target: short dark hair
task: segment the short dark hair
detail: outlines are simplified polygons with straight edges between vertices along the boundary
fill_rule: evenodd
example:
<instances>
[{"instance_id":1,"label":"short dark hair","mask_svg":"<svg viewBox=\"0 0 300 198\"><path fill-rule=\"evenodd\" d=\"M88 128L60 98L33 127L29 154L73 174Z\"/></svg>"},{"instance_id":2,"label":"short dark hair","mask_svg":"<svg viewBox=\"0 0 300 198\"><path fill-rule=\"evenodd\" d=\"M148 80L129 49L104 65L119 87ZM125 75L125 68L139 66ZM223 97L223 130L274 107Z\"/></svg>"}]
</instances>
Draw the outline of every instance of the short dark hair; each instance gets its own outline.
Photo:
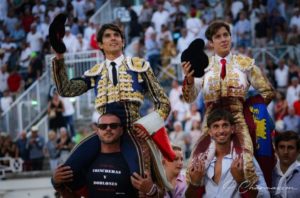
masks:
<instances>
[{"instance_id":1,"label":"short dark hair","mask_svg":"<svg viewBox=\"0 0 300 198\"><path fill-rule=\"evenodd\" d=\"M182 151L182 148L180 146L174 145L172 143L172 149L175 151Z\"/></svg>"},{"instance_id":2,"label":"short dark hair","mask_svg":"<svg viewBox=\"0 0 300 198\"><path fill-rule=\"evenodd\" d=\"M210 24L205 33L206 38L210 41L212 41L212 38L217 32L220 28L225 27L225 28L231 36L230 27L226 22L222 21L216 21L211 24Z\"/></svg>"},{"instance_id":3,"label":"short dark hair","mask_svg":"<svg viewBox=\"0 0 300 198\"><path fill-rule=\"evenodd\" d=\"M207 126L210 127L213 123L218 121L223 120L229 121L230 124L233 125L235 124L234 118L232 114L228 111L224 109L220 108L216 108L218 109L215 109L208 115L207 120Z\"/></svg>"},{"instance_id":4,"label":"short dark hair","mask_svg":"<svg viewBox=\"0 0 300 198\"><path fill-rule=\"evenodd\" d=\"M287 132L282 132L278 134L275 138L275 147L277 150L279 143L279 142L283 141L287 141L294 140L296 141L297 150L300 150L300 140L299 136L296 132L292 131L285 131Z\"/></svg>"},{"instance_id":5,"label":"short dark hair","mask_svg":"<svg viewBox=\"0 0 300 198\"><path fill-rule=\"evenodd\" d=\"M108 24L104 24L100 29L97 34L97 42L98 42L102 43L103 39L104 32L108 29L112 30L119 33L123 41L125 37L122 30L116 25L111 23Z\"/></svg>"}]
</instances>

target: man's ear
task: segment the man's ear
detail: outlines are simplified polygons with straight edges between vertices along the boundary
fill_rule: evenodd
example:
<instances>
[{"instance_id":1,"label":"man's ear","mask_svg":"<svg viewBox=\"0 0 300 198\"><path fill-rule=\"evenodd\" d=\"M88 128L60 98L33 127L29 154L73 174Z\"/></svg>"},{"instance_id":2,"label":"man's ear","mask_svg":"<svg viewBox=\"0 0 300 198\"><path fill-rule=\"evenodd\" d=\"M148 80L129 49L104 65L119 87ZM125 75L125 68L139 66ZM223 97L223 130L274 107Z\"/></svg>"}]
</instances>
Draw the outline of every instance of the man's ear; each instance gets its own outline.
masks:
<instances>
[{"instance_id":1,"label":"man's ear","mask_svg":"<svg viewBox=\"0 0 300 198\"><path fill-rule=\"evenodd\" d=\"M103 49L103 46L102 48L103 44L99 42L98 43L98 47L101 49Z\"/></svg>"}]
</instances>

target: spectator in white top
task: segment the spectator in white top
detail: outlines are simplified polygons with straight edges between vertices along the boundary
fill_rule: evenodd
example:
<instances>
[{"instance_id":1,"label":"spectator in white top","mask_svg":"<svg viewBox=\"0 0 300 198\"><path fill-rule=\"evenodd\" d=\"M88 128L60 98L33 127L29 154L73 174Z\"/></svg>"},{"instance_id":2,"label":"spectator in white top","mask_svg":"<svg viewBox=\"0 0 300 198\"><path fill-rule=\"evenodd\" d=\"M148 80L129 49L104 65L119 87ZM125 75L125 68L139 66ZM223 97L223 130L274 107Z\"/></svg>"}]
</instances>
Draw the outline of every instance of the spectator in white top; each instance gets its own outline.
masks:
<instances>
[{"instance_id":1,"label":"spectator in white top","mask_svg":"<svg viewBox=\"0 0 300 198\"><path fill-rule=\"evenodd\" d=\"M89 41L91 40L91 36L96 33L96 27L94 23L93 22L89 22L88 26L84 29L84 40L85 38L88 42Z\"/></svg>"},{"instance_id":2,"label":"spectator in white top","mask_svg":"<svg viewBox=\"0 0 300 198\"><path fill-rule=\"evenodd\" d=\"M9 33L9 34L13 33L13 32L15 28L16 24L18 24L18 20L16 16L14 15L14 11L11 7L11 10L10 8L7 14L7 16L4 20L4 25L5 25L7 30Z\"/></svg>"},{"instance_id":3,"label":"spectator in white top","mask_svg":"<svg viewBox=\"0 0 300 198\"><path fill-rule=\"evenodd\" d=\"M7 65L5 64L1 66L0 69L0 99L2 96L4 91L8 89L7 78L8 80L9 75L7 71ZM3 49L0 49L0 54L2 50Z\"/></svg>"},{"instance_id":4,"label":"spectator in white top","mask_svg":"<svg viewBox=\"0 0 300 198\"><path fill-rule=\"evenodd\" d=\"M52 22L55 16L61 12L61 10L57 7L55 6L51 3L50 2L47 8L48 11L47 11L49 19L50 19L50 22Z\"/></svg>"},{"instance_id":5,"label":"spectator in white top","mask_svg":"<svg viewBox=\"0 0 300 198\"><path fill-rule=\"evenodd\" d=\"M42 20L40 21L44 21L44 18L46 10L45 4L44 6L41 2L41 0L35 0L35 4L32 8L32 14L35 15L40 16L38 17Z\"/></svg>"},{"instance_id":6,"label":"spectator in white top","mask_svg":"<svg viewBox=\"0 0 300 198\"><path fill-rule=\"evenodd\" d=\"M30 59L32 51L28 42L24 41L23 41L21 45L21 50L23 51L21 51L19 63L20 67L20 73L24 78L25 79L27 72L28 74L28 69L30 61Z\"/></svg>"},{"instance_id":7,"label":"spectator in white top","mask_svg":"<svg viewBox=\"0 0 300 198\"><path fill-rule=\"evenodd\" d=\"M75 12L75 18L76 16L79 20L84 21L86 19L85 8L84 10L85 6L85 0L75 0L71 2L73 3L72 4L74 8Z\"/></svg>"},{"instance_id":8,"label":"spectator in white top","mask_svg":"<svg viewBox=\"0 0 300 198\"><path fill-rule=\"evenodd\" d=\"M236 33L237 39L237 45L240 46L247 47L251 46L251 25L250 21L246 18L246 14L243 10L239 15L239 19L235 25L234 24L234 29Z\"/></svg>"},{"instance_id":9,"label":"spectator in white top","mask_svg":"<svg viewBox=\"0 0 300 198\"><path fill-rule=\"evenodd\" d=\"M151 21L153 10L147 1L144 1L142 9L138 17L138 22L144 27L148 24L152 23L151 22Z\"/></svg>"},{"instance_id":10,"label":"spectator in white top","mask_svg":"<svg viewBox=\"0 0 300 198\"><path fill-rule=\"evenodd\" d=\"M86 51L90 49L90 46L88 40L87 40L84 38L83 37L81 33L78 33L77 36L77 41L79 41L75 44L77 44L76 49L76 51Z\"/></svg>"},{"instance_id":11,"label":"spectator in white top","mask_svg":"<svg viewBox=\"0 0 300 198\"><path fill-rule=\"evenodd\" d=\"M185 151L185 136L186 136L183 130L182 129L182 123L179 121L175 121L173 125L174 131L170 132L169 137L171 143L179 146Z\"/></svg>"},{"instance_id":12,"label":"spectator in white top","mask_svg":"<svg viewBox=\"0 0 300 198\"><path fill-rule=\"evenodd\" d=\"M298 100L298 97L300 93L300 86L298 77L293 77L291 80L291 85L288 87L286 95L286 99L289 107L293 107L294 102Z\"/></svg>"},{"instance_id":13,"label":"spectator in white top","mask_svg":"<svg viewBox=\"0 0 300 198\"><path fill-rule=\"evenodd\" d=\"M291 19L290 22L290 27L291 29L294 25L297 26L298 34L300 34L300 8L296 8L294 12L294 14Z\"/></svg>"},{"instance_id":14,"label":"spectator in white top","mask_svg":"<svg viewBox=\"0 0 300 198\"><path fill-rule=\"evenodd\" d=\"M190 12L190 16L192 16L186 20L186 28L188 32L188 36L191 37L192 40L196 39L199 35L201 28L203 24L201 20L196 16L196 10L194 10Z\"/></svg>"},{"instance_id":15,"label":"spectator in white top","mask_svg":"<svg viewBox=\"0 0 300 198\"><path fill-rule=\"evenodd\" d=\"M182 95L182 86L180 86L177 80L173 80L172 83L172 87L169 94L169 98L171 106L172 111L175 107L175 104L179 102L180 100L180 95Z\"/></svg>"},{"instance_id":16,"label":"spectator in white top","mask_svg":"<svg viewBox=\"0 0 300 198\"><path fill-rule=\"evenodd\" d=\"M161 32L157 34L157 40L159 44L159 45L161 49L164 41L165 40L173 41L171 40L173 40L172 37L171 31L169 29L167 25L168 24L162 24L161 31Z\"/></svg>"},{"instance_id":17,"label":"spectator in white top","mask_svg":"<svg viewBox=\"0 0 300 198\"><path fill-rule=\"evenodd\" d=\"M36 18L37 22L36 20L37 24L37 31L41 33L42 36L44 41L45 41L48 35L50 23L50 19L49 16L45 16L45 18L43 22L42 20L41 22L40 17L38 17Z\"/></svg>"},{"instance_id":18,"label":"spectator in white top","mask_svg":"<svg viewBox=\"0 0 300 198\"><path fill-rule=\"evenodd\" d=\"M287 65L285 64L285 60L283 59L281 59L278 64L278 68L276 69L275 70L275 80L277 83L277 88L278 90L283 92L284 94L286 91L286 89L288 85L288 81L289 69Z\"/></svg>"},{"instance_id":19,"label":"spectator in white top","mask_svg":"<svg viewBox=\"0 0 300 198\"><path fill-rule=\"evenodd\" d=\"M0 98L0 112L5 112L9 109L11 104L12 104L13 100L13 99L10 95L10 94L9 90L5 90L3 93L3 97Z\"/></svg>"},{"instance_id":20,"label":"spectator in white top","mask_svg":"<svg viewBox=\"0 0 300 198\"><path fill-rule=\"evenodd\" d=\"M71 35L70 28L68 25L65 29L65 35L63 39L63 41L67 49L67 52L72 53L76 52L76 46L78 45L78 41L76 37L72 34Z\"/></svg>"},{"instance_id":21,"label":"spectator in white top","mask_svg":"<svg viewBox=\"0 0 300 198\"><path fill-rule=\"evenodd\" d=\"M201 115L199 111L198 110L196 103L192 103L190 107L190 112L189 110L186 116L186 120L187 119L185 124L184 131L188 133L191 131L192 127L192 123L195 121L201 122Z\"/></svg>"},{"instance_id":22,"label":"spectator in white top","mask_svg":"<svg viewBox=\"0 0 300 198\"><path fill-rule=\"evenodd\" d=\"M183 5L182 4L180 0L173 0L173 2L169 8L167 8L165 7L172 16L174 15L181 14L185 15L187 14L187 10L185 6Z\"/></svg>"},{"instance_id":23,"label":"spectator in white top","mask_svg":"<svg viewBox=\"0 0 300 198\"><path fill-rule=\"evenodd\" d=\"M26 41L29 43L32 50L33 51L37 52L37 53L41 52L43 42L43 38L40 32L37 31L37 25L38 24L35 23L31 24L31 28L29 33L27 35Z\"/></svg>"},{"instance_id":24,"label":"spectator in white top","mask_svg":"<svg viewBox=\"0 0 300 198\"><path fill-rule=\"evenodd\" d=\"M235 0L231 5L231 12L233 16L234 21L238 16L238 14L244 7L244 5L241 0Z\"/></svg>"},{"instance_id":25,"label":"spectator in white top","mask_svg":"<svg viewBox=\"0 0 300 198\"><path fill-rule=\"evenodd\" d=\"M178 39L177 44L177 49L179 53L179 57L183 51L188 48L189 44L192 42L192 38L188 36L187 31L187 29L186 28L182 28L181 31L181 37Z\"/></svg>"},{"instance_id":26,"label":"spectator in white top","mask_svg":"<svg viewBox=\"0 0 300 198\"><path fill-rule=\"evenodd\" d=\"M184 100L182 95L180 95L180 100L175 104L174 111L177 111L178 112L177 116L177 120L183 122L181 123L185 123L186 119L187 119L187 115L190 114L190 104L189 104L186 102Z\"/></svg>"},{"instance_id":27,"label":"spectator in white top","mask_svg":"<svg viewBox=\"0 0 300 198\"><path fill-rule=\"evenodd\" d=\"M8 9L8 5L9 1L5 0L0 0L0 21L2 21L6 18Z\"/></svg>"},{"instance_id":28,"label":"spectator in white top","mask_svg":"<svg viewBox=\"0 0 300 198\"><path fill-rule=\"evenodd\" d=\"M1 47L4 51L5 52L4 55L4 59L6 64L7 62L9 59L9 58L11 55L14 49L18 48L17 47L16 43L12 42L10 38L11 37L5 37L5 38L1 46Z\"/></svg>"},{"instance_id":29,"label":"spectator in white top","mask_svg":"<svg viewBox=\"0 0 300 198\"><path fill-rule=\"evenodd\" d=\"M75 136L74 123L73 116L75 112L74 106L73 105L70 99L71 98L61 97L61 99L63 103L65 111L63 112L63 116L68 129L67 131L71 132L70 133L69 135L71 138Z\"/></svg>"},{"instance_id":30,"label":"spectator in white top","mask_svg":"<svg viewBox=\"0 0 300 198\"><path fill-rule=\"evenodd\" d=\"M152 17L151 21L154 25L154 30L155 28L156 33L160 33L161 31L161 25L164 24L168 24L169 16L169 12L165 10L164 9L162 4L158 4L158 10L154 12Z\"/></svg>"}]
</instances>

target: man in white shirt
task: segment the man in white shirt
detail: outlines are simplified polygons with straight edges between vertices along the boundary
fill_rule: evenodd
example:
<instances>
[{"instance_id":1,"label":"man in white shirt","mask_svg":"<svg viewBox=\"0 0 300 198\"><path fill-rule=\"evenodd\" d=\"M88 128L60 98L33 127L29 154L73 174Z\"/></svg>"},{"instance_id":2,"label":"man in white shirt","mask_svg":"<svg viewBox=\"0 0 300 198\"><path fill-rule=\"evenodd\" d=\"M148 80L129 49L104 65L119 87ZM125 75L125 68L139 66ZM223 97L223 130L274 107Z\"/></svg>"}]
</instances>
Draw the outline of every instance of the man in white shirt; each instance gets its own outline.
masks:
<instances>
[{"instance_id":1,"label":"man in white shirt","mask_svg":"<svg viewBox=\"0 0 300 198\"><path fill-rule=\"evenodd\" d=\"M265 198L270 197L263 174L255 158L253 160L255 166L255 170L259 178L257 183L245 178L243 167L244 162L242 157L243 153L239 142L236 137L235 124L235 119L231 113L223 109L219 108L214 110L207 118L207 123L209 130L209 134L214 146L212 148L212 159L207 168L204 160L201 155L194 159L189 165L187 171L187 177L189 180L189 185L185 195L188 197L201 197L205 198L216 197L220 198L225 197L237 198L240 197L258 197Z\"/></svg>"},{"instance_id":2,"label":"man in white shirt","mask_svg":"<svg viewBox=\"0 0 300 198\"><path fill-rule=\"evenodd\" d=\"M288 103L289 108L290 107L293 107L294 102L298 100L298 97L300 93L300 86L298 77L293 77L291 80L291 85L288 87L286 95L286 99Z\"/></svg>"},{"instance_id":3,"label":"man in white shirt","mask_svg":"<svg viewBox=\"0 0 300 198\"><path fill-rule=\"evenodd\" d=\"M1 66L0 67L0 97L1 97L4 91L8 89L8 85L7 80L9 76L9 75L7 71L7 65L5 64Z\"/></svg>"},{"instance_id":4,"label":"man in white shirt","mask_svg":"<svg viewBox=\"0 0 300 198\"><path fill-rule=\"evenodd\" d=\"M277 90L282 91L284 93L285 93L288 85L288 81L289 69L287 65L286 66L285 61L284 59L280 59L278 63L278 68L275 69L275 80L277 84Z\"/></svg>"},{"instance_id":5,"label":"man in white shirt","mask_svg":"<svg viewBox=\"0 0 300 198\"><path fill-rule=\"evenodd\" d=\"M292 17L290 21L290 28L293 28L291 27L296 26L298 31L298 34L300 34L300 8L297 8L297 10L295 10L295 13Z\"/></svg>"},{"instance_id":6,"label":"man in white shirt","mask_svg":"<svg viewBox=\"0 0 300 198\"><path fill-rule=\"evenodd\" d=\"M70 32L70 28L68 25L65 29L65 37L63 38L63 42L65 43L67 50L67 52L72 53L76 52L76 51L78 44L79 46L78 41L75 35L74 35Z\"/></svg>"},{"instance_id":7,"label":"man in white shirt","mask_svg":"<svg viewBox=\"0 0 300 198\"><path fill-rule=\"evenodd\" d=\"M42 35L37 31L37 25L36 23L32 23L30 28L31 28L29 33L27 35L26 41L29 43L32 50L32 51L37 52L37 53L41 51L42 47L43 39Z\"/></svg>"},{"instance_id":8,"label":"man in white shirt","mask_svg":"<svg viewBox=\"0 0 300 198\"><path fill-rule=\"evenodd\" d=\"M162 4L160 4L158 5L158 9L157 11L153 13L151 21L154 25L154 26L156 33L160 33L161 31L161 25L163 24L167 24L169 19L169 12L165 10L164 9Z\"/></svg>"}]
</instances>

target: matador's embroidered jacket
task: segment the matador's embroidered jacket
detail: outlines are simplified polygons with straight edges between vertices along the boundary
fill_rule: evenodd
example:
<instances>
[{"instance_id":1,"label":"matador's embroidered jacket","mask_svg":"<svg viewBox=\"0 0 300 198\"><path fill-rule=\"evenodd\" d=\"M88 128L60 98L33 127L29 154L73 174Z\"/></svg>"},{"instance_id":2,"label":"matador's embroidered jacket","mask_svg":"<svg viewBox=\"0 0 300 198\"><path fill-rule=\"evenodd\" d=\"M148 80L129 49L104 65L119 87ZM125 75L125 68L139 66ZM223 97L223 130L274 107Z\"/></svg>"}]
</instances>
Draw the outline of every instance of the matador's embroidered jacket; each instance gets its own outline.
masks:
<instances>
[{"instance_id":1,"label":"matador's embroidered jacket","mask_svg":"<svg viewBox=\"0 0 300 198\"><path fill-rule=\"evenodd\" d=\"M147 94L154 104L154 109L165 121L170 111L170 103L163 89L159 84L148 62L143 59L135 58L125 57L118 69L118 82L115 87L109 77L108 70L105 64L105 61L92 67L90 70L86 71L82 77L76 78L69 80L66 71L66 67L63 59L56 60L54 57L52 67L53 76L59 95L66 97L71 97L80 95L93 88L96 96L95 105L99 113L102 114L106 112L107 104L121 103L125 106L126 116L126 125L129 136L123 146L127 148L124 156L129 165L131 172L138 172L141 174L146 170L150 172L151 168L149 149L145 141L137 138L132 134L132 123L140 118L139 109L144 99L144 96ZM79 170L90 163L93 159L94 155L98 154L99 142L98 137L95 136L88 138L75 148L66 163L71 166L72 170ZM71 189L77 189L82 183L80 184L72 184ZM90 149L91 145L97 148ZM84 158L83 162L77 160ZM158 178L162 176L155 173ZM78 157L78 155L84 155L84 157ZM163 184L159 181L161 186Z\"/></svg>"},{"instance_id":2,"label":"matador's embroidered jacket","mask_svg":"<svg viewBox=\"0 0 300 198\"><path fill-rule=\"evenodd\" d=\"M196 98L199 92L202 91L206 108L203 126L204 135L200 139L204 139L204 136L207 136L207 132L206 117L214 108L219 107L225 108L233 114L236 122L236 132L244 152L244 163L245 161L244 171L246 168L254 170L254 167L252 162L253 148L252 143L243 113L243 106L249 87L252 86L259 92L264 99L266 104L270 102L274 96L274 89L261 72L261 71L254 63L254 59L245 56L229 54L226 66L226 75L224 79L220 78L221 66L216 56L212 56L209 60L209 64L205 71L204 75L200 78L195 78L195 83L192 85L188 85L185 80L183 87L183 93L184 99L188 102L193 102ZM256 176L248 172L245 173L246 178L254 177ZM199 144L194 147L194 155L197 155L197 147L202 145Z\"/></svg>"},{"instance_id":3,"label":"matador's embroidered jacket","mask_svg":"<svg viewBox=\"0 0 300 198\"><path fill-rule=\"evenodd\" d=\"M71 97L80 95L88 90L93 88L96 96L95 105L100 114L105 112L104 108L106 104L116 102L123 102L128 103L130 109L132 122L139 117L138 112L141 105L144 99L145 94L149 94L150 100L151 98L154 104L154 108L164 120L167 118L170 111L170 104L168 98L159 84L150 67L149 63L143 59L126 57L122 62L119 68L119 76L118 83L115 87L109 79L107 69L104 62L97 64L89 70L85 72L83 77L73 79L69 80L67 76L63 58L60 60L53 59L53 76L59 95L66 97Z\"/></svg>"}]
</instances>

